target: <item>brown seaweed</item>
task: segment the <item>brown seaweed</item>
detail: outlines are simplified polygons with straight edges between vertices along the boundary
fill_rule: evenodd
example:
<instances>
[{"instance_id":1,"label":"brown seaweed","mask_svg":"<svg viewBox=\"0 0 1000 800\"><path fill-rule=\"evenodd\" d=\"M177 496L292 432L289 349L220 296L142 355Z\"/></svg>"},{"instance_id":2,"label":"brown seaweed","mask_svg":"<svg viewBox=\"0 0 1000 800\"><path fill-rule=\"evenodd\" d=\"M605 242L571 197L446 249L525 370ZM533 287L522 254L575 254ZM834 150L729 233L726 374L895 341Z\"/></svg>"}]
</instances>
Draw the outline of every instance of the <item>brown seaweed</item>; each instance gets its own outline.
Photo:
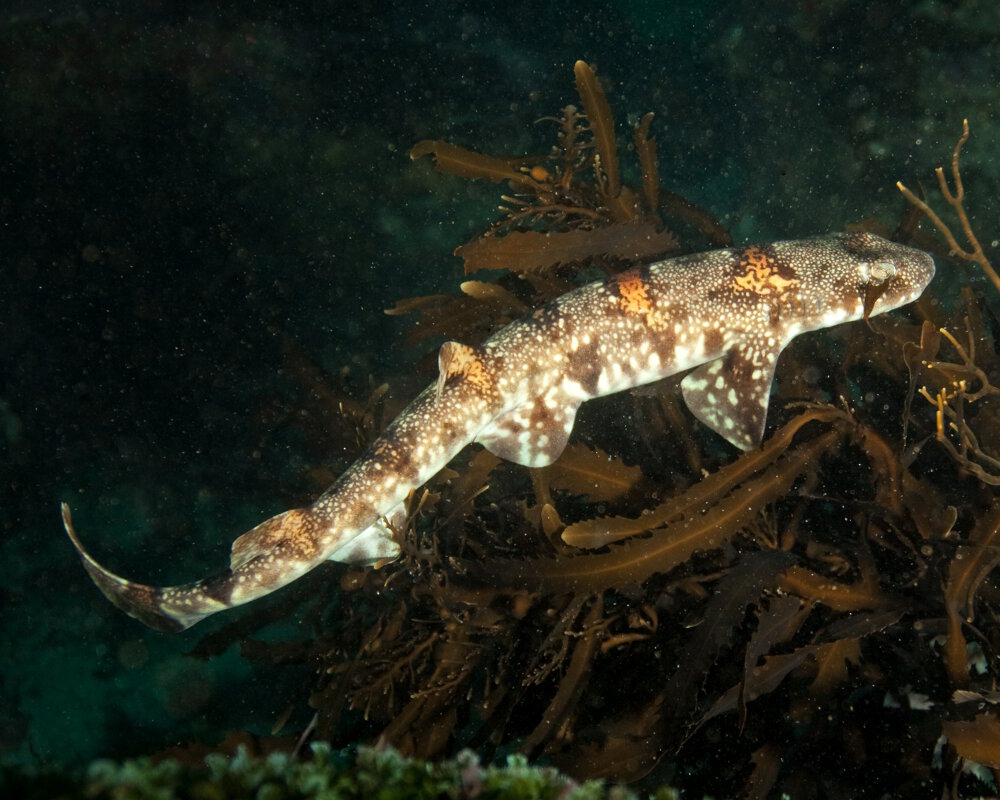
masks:
<instances>
[{"instance_id":1,"label":"brown seaweed","mask_svg":"<svg viewBox=\"0 0 1000 800\"><path fill-rule=\"evenodd\" d=\"M994 768L1000 615L997 466L995 386L1000 386L995 301L964 294L957 306L936 295L896 318L850 329L844 360L817 336L783 354L773 408L775 427L761 448L732 458L688 423L672 380L583 407L571 445L553 466L528 472L482 450L463 454L408 500L400 560L378 571L350 569L302 594L308 637L293 642L245 642L245 653L264 662L307 664L316 677L308 703L316 715L315 734L335 742L384 741L410 753L436 758L468 745L486 757L511 749L550 761L580 778L639 779L664 766L693 794L851 796L857 786L836 774L819 779L809 765L825 754L841 752L869 776L871 792L892 795L981 789L966 759ZM577 72L583 112L567 106L559 120L558 146L549 159L494 159L431 142L418 149L452 172L513 184L507 216L483 235L508 245L521 273L465 283L458 298L419 298L396 308L423 312L413 340L465 331L469 342L576 284L575 267L517 236L589 232L586 246L643 227L668 236L655 217L671 202L659 183L648 114L633 132L643 184L629 188L622 177L613 122L596 76ZM351 404L340 397L351 385L337 379L311 393L343 408L342 447L368 439L381 418L378 402ZM822 392L794 379L808 369L836 375L822 390L843 397L837 407L819 402ZM245 636L249 621L214 636L213 651ZM323 385L323 376L300 360L294 380ZM942 736L949 741L940 765L931 757ZM905 232L923 237L911 218Z\"/></svg>"},{"instance_id":2,"label":"brown seaweed","mask_svg":"<svg viewBox=\"0 0 1000 800\"><path fill-rule=\"evenodd\" d=\"M593 70L584 61L577 61L574 67L577 89L593 136L597 159L596 164L599 174L598 183L606 200L613 200L620 195L621 188L618 165L617 142L612 114L604 92ZM625 208L624 218L628 219L630 215Z\"/></svg>"},{"instance_id":3,"label":"brown seaweed","mask_svg":"<svg viewBox=\"0 0 1000 800\"><path fill-rule=\"evenodd\" d=\"M815 410L796 417L784 429L769 440L760 451L750 452L710 476L678 498L648 510L639 518L600 518L578 522L563 531L563 541L577 548L598 548L632 536L655 530L673 534L696 519L699 533L707 536L717 529L715 518L708 518L710 509L721 504L724 498L736 496L741 488L745 494L751 493L752 480L756 474L767 471L784 454L801 427L814 420L826 416L825 410ZM788 486L777 486L772 489L782 495ZM679 538L675 535L659 537L675 542ZM788 470L791 479L798 477L798 471ZM820 453L829 446L830 441L824 441ZM729 507L723 504L724 513L730 513Z\"/></svg>"},{"instance_id":4,"label":"brown seaweed","mask_svg":"<svg viewBox=\"0 0 1000 800\"><path fill-rule=\"evenodd\" d=\"M540 184L531 176L531 170L522 170L523 159L512 158L508 159L492 157L440 140L424 140L411 147L410 154L411 159L417 159L427 155L431 155L438 170L461 177L473 179L485 179L495 182L509 181L513 185L528 188L537 188Z\"/></svg>"},{"instance_id":5,"label":"brown seaweed","mask_svg":"<svg viewBox=\"0 0 1000 800\"><path fill-rule=\"evenodd\" d=\"M676 249L676 241L670 233L658 230L656 224L648 220L635 220L607 226L596 230L577 229L562 231L512 231L502 236L486 235L456 249L455 253L464 260L467 272L489 269L515 268L520 273L552 269L559 266L585 263L599 253L606 257L611 256L623 262L652 260Z\"/></svg>"},{"instance_id":6,"label":"brown seaweed","mask_svg":"<svg viewBox=\"0 0 1000 800\"><path fill-rule=\"evenodd\" d=\"M530 306L500 284L475 281L466 281L458 287L464 292L461 296L445 295L433 295L409 298L398 301L394 307L385 311L386 315L397 316L420 313L420 324L412 327L407 334L405 342L411 347L427 340L437 340L444 337L469 342L478 342L499 327L518 317L524 316Z\"/></svg>"},{"instance_id":7,"label":"brown seaweed","mask_svg":"<svg viewBox=\"0 0 1000 800\"><path fill-rule=\"evenodd\" d=\"M515 286L507 282L502 303L494 296L467 293L462 297L439 295L400 300L387 314L420 313L421 322L412 328L407 340L411 345L432 337L445 337L475 343L510 321L512 311L540 306L574 286L579 272L594 266L611 273L628 264L655 260L679 251L679 242L664 222L673 218L701 233L708 244L727 246L733 241L721 223L704 208L660 187L655 138L650 135L653 114L645 114L632 132L637 157L642 184L633 188L622 181L614 119L601 84L592 68L582 60L575 65L576 84L583 110L568 104L559 117L543 118L558 123L555 145L547 156L496 157L440 140L426 140L416 143L409 153L414 160L431 155L437 170L462 177L507 183L513 194L501 196L503 216L481 235L455 249L468 274L481 270L507 270L525 279Z\"/></svg>"},{"instance_id":8,"label":"brown seaweed","mask_svg":"<svg viewBox=\"0 0 1000 800\"><path fill-rule=\"evenodd\" d=\"M591 66L580 60L573 69L583 112L569 104L558 119L557 143L548 157L495 158L443 141L420 141L411 150L411 159L431 155L438 170L467 178L506 181L517 194L503 197L505 217L488 232L455 251L464 260L466 273L482 269L506 268L519 273L547 270L563 265L580 266L595 262L602 266L658 258L678 250L677 239L666 229L660 214L660 194L654 139L649 136L652 114L645 115L633 132L642 178L640 191L621 182L615 122L602 86ZM686 210L685 218L701 222L711 216L691 205L673 204ZM722 226L703 223L706 228L718 231Z\"/></svg>"},{"instance_id":9,"label":"brown seaweed","mask_svg":"<svg viewBox=\"0 0 1000 800\"><path fill-rule=\"evenodd\" d=\"M970 722L956 721L944 722L943 733L960 758L969 760L1000 771L1000 718L987 712L979 715Z\"/></svg>"},{"instance_id":10,"label":"brown seaweed","mask_svg":"<svg viewBox=\"0 0 1000 800\"><path fill-rule=\"evenodd\" d=\"M1000 499L997 499L987 515L980 519L969 535L967 541L956 549L950 562L944 598L948 615L948 632L943 654L946 668L949 676L955 686L964 688L969 683L969 673L966 638L963 633L963 623L972 623L974 619L974 599L977 590L988 574L1000 564Z\"/></svg>"},{"instance_id":11,"label":"brown seaweed","mask_svg":"<svg viewBox=\"0 0 1000 800\"><path fill-rule=\"evenodd\" d=\"M550 487L578 495L586 495L591 503L607 502L618 499L633 489L642 477L641 467L625 465L620 458L612 456L600 449L592 449L580 443L571 443L557 461L549 467L534 471L535 474L543 474Z\"/></svg>"}]
</instances>

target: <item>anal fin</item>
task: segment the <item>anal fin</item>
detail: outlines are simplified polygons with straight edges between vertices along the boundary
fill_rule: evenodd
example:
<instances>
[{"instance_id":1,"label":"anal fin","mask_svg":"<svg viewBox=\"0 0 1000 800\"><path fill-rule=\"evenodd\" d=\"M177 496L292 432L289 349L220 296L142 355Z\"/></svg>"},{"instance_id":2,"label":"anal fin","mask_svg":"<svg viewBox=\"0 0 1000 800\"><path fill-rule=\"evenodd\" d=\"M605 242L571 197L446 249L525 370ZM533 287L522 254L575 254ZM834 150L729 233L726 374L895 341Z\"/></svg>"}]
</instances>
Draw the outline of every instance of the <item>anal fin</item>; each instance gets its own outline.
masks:
<instances>
[{"instance_id":1,"label":"anal fin","mask_svg":"<svg viewBox=\"0 0 1000 800\"><path fill-rule=\"evenodd\" d=\"M765 427L770 391L780 347L769 350L756 341L748 340L734 347L723 357L702 365L687 375L681 382L682 393L686 405L695 417L741 450L748 450L760 445Z\"/></svg>"}]
</instances>

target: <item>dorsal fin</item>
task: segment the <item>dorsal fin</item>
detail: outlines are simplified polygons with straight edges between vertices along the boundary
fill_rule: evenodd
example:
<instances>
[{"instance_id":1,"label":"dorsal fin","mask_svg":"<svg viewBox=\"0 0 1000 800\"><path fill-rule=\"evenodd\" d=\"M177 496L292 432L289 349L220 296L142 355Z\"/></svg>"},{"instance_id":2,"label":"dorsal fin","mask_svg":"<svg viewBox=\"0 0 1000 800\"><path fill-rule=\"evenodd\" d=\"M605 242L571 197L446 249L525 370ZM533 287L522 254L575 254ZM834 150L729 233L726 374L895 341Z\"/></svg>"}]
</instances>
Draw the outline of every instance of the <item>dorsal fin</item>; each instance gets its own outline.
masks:
<instances>
[{"instance_id":1,"label":"dorsal fin","mask_svg":"<svg viewBox=\"0 0 1000 800\"><path fill-rule=\"evenodd\" d=\"M441 346L438 357L439 373L436 389L436 396L440 398L448 382L460 378L468 381L480 391L489 391L493 385L493 378L486 370L481 353L475 348L453 341L447 341Z\"/></svg>"}]
</instances>

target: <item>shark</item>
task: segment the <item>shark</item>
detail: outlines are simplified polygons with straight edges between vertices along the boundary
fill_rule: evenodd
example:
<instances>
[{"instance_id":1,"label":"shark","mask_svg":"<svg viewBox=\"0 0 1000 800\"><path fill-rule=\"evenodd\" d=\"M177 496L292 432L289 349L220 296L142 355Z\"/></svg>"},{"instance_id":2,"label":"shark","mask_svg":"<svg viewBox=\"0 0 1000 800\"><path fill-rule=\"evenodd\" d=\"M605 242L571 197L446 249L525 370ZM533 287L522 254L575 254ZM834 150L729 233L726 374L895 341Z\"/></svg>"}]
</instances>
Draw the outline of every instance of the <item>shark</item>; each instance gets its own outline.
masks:
<instances>
[{"instance_id":1,"label":"shark","mask_svg":"<svg viewBox=\"0 0 1000 800\"><path fill-rule=\"evenodd\" d=\"M683 401L695 418L741 451L758 447L763 439L771 388L780 352L799 334L887 312L918 299L935 274L934 260L925 252L862 231L689 254L637 267L571 291L500 330L476 347L449 340L439 348L437 380L415 398L380 434L361 457L309 506L288 510L260 523L233 541L229 567L214 576L182 585L159 587L130 581L106 569L87 552L75 531L67 504L62 504L63 525L88 574L110 601L135 619L160 630L181 631L214 614L250 602L283 587L327 561L380 566L400 555L394 531L404 516L404 500L469 444L477 443L502 458L529 467L544 467L558 458L568 442L579 406L584 402L690 370L680 383Z\"/></svg>"}]
</instances>

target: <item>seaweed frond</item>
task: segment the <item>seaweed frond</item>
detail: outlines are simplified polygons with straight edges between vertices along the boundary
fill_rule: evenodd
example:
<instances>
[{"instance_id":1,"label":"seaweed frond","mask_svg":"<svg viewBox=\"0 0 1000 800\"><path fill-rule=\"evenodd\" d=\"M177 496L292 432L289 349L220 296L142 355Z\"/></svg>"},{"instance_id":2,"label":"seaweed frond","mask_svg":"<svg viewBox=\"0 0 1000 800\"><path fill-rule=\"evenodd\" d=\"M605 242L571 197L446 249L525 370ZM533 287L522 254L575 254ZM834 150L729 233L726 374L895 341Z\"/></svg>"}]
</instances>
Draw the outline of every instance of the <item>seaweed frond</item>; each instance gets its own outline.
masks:
<instances>
[{"instance_id":1,"label":"seaweed frond","mask_svg":"<svg viewBox=\"0 0 1000 800\"><path fill-rule=\"evenodd\" d=\"M653 116L647 113L633 131L642 184L637 191L622 180L614 118L601 83L589 64L579 60L573 69L583 112L568 104L558 118L544 118L558 123L555 145L546 157L493 158L443 141L420 141L410 150L412 159L431 154L438 170L464 177L507 182L514 194L502 196L504 216L484 234L455 251L464 260L466 273L482 269L506 268L518 273L553 269L560 266L579 267L592 263L611 269L623 263L661 258L678 250L677 240L665 225L660 211L679 209L688 221L714 220L699 227L713 240L731 241L721 225L694 204L677 202L677 195L660 194L655 141L649 134ZM669 204L660 204L664 195L672 200Z\"/></svg>"},{"instance_id":2,"label":"seaweed frond","mask_svg":"<svg viewBox=\"0 0 1000 800\"><path fill-rule=\"evenodd\" d=\"M544 469L526 471L484 451L462 454L407 500L406 522L396 532L402 558L378 570L349 569L311 593L304 615L308 639L243 643L245 654L263 661L306 664L316 677L309 703L315 713L314 735L337 742L382 741L408 754L436 758L469 746L486 758L513 750L547 760L576 776L638 780L666 761L691 794L853 796L858 786L846 773L817 775L808 766L827 753L849 753L879 795L923 794L935 780L973 791L994 763L1000 622L996 569L1000 564L1000 358L995 347L1000 328L986 301L967 290L950 318L937 282L909 315L851 328L847 357L815 336L789 347L772 409L781 423L759 448L727 460L680 410L675 379L585 404L563 457ZM575 69L581 107L567 106L557 121L556 145L548 158L498 159L434 141L416 146L413 155L434 155L441 170L509 184L503 219L460 251L473 263L511 268L498 278L465 281L461 296L405 300L390 313L422 312L411 341L438 335L473 341L578 284L588 266L606 268L673 238L662 222L685 203L660 187L649 114L632 131L642 182L630 187L604 91L583 62ZM343 409L335 442L357 447L380 421L383 393L366 403L350 403L339 386L312 394ZM965 134L953 154L954 191L942 189L971 243L962 257L989 264L965 216L957 159ZM836 407L805 376L826 371L838 375ZM216 633L213 650L246 636L247 625ZM316 378L308 365L290 356L289 375L304 383Z\"/></svg>"}]
</instances>

